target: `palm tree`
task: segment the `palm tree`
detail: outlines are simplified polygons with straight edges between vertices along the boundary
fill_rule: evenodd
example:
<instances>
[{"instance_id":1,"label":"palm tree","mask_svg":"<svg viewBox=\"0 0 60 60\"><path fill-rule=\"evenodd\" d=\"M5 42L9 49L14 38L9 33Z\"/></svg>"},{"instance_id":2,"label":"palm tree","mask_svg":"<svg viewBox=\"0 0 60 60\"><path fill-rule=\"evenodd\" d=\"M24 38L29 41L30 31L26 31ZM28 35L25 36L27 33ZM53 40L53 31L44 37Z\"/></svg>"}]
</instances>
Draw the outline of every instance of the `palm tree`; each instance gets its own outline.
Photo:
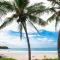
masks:
<instances>
[{"instance_id":1,"label":"palm tree","mask_svg":"<svg viewBox=\"0 0 60 60\"><path fill-rule=\"evenodd\" d=\"M55 23L55 27L57 27L58 24L60 20L60 2L58 0L47 0L50 1L52 3L52 7L50 8L50 11L54 12L53 13L52 16L47 19L47 21L51 22L51 21L55 20L57 22ZM58 58L60 60L60 29L58 33ZM55 28L55 29L57 29Z\"/></svg>"},{"instance_id":2,"label":"palm tree","mask_svg":"<svg viewBox=\"0 0 60 60\"><path fill-rule=\"evenodd\" d=\"M26 35L28 47L28 52L29 60L31 60L31 52L29 39L27 31L26 22L27 21L29 21L31 24L37 31L38 32L37 28L34 26L33 22L37 23L36 22L38 21L40 25L44 25L47 24L46 21L42 20L38 15L42 14L42 13L46 11L44 11L45 9L45 5L44 7L42 1L41 3L37 3L31 6L28 6L29 1L27 0L15 0L11 3L7 1L2 0L1 2L0 0L0 16L3 15L5 15L9 12L15 12L12 16L7 18L2 24L0 27L1 30L3 28L12 22L14 20L16 20L20 27L21 28L19 28L21 33L20 34L21 39L22 37L22 28L24 28Z\"/></svg>"}]
</instances>

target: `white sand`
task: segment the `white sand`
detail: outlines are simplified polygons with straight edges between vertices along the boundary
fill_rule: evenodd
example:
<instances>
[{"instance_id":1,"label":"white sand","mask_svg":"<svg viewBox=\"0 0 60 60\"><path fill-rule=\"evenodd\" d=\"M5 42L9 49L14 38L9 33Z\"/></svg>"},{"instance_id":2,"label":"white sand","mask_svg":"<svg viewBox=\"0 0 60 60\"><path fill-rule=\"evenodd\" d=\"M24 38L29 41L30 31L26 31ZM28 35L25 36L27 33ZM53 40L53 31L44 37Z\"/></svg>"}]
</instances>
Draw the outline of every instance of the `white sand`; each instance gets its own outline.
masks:
<instances>
[{"instance_id":1,"label":"white sand","mask_svg":"<svg viewBox=\"0 0 60 60\"><path fill-rule=\"evenodd\" d=\"M17 60L28 60L28 53L27 52L15 51L9 51L5 50L4 52L4 50L0 50L0 55L5 56L3 57L13 58ZM58 56L57 52L50 52L52 53L48 52L32 52L32 60L36 59L40 59L40 60L44 58L45 55L45 58L58 58Z\"/></svg>"}]
</instances>

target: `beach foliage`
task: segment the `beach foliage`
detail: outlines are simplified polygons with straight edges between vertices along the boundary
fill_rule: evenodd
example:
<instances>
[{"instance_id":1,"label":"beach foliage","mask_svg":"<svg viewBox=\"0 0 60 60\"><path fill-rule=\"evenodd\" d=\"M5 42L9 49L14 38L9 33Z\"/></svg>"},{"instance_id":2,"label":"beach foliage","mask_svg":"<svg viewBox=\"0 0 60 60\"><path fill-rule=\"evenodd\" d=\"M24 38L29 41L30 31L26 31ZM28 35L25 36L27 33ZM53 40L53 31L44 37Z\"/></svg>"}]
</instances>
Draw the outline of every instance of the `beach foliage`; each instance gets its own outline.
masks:
<instances>
[{"instance_id":1,"label":"beach foliage","mask_svg":"<svg viewBox=\"0 0 60 60\"><path fill-rule=\"evenodd\" d=\"M9 58L0 58L0 60L15 60L17 59Z\"/></svg>"}]
</instances>

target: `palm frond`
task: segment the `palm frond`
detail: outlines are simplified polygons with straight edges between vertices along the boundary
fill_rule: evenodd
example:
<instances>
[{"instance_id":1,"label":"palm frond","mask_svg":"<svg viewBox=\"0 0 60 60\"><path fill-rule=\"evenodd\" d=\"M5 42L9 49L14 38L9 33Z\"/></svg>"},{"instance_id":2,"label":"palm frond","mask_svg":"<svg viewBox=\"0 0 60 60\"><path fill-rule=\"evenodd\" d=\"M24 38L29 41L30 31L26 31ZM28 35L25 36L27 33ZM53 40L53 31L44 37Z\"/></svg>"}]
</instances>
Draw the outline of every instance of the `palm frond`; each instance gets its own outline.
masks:
<instances>
[{"instance_id":1,"label":"palm frond","mask_svg":"<svg viewBox=\"0 0 60 60\"><path fill-rule=\"evenodd\" d=\"M37 18L39 19L39 24L43 26L46 26L48 23L42 19L41 18Z\"/></svg>"},{"instance_id":2,"label":"palm frond","mask_svg":"<svg viewBox=\"0 0 60 60\"><path fill-rule=\"evenodd\" d=\"M34 27L38 34L40 35L39 31L38 30L33 23L29 20L30 24Z\"/></svg>"},{"instance_id":3,"label":"palm frond","mask_svg":"<svg viewBox=\"0 0 60 60\"><path fill-rule=\"evenodd\" d=\"M56 11L56 9L60 9L60 7L48 7L44 9L41 13L41 14L46 13L55 13Z\"/></svg>"},{"instance_id":4,"label":"palm frond","mask_svg":"<svg viewBox=\"0 0 60 60\"><path fill-rule=\"evenodd\" d=\"M48 23L42 19L36 16L32 15L30 15L29 18L30 20L36 23L39 22L37 23L43 26L47 25Z\"/></svg>"},{"instance_id":5,"label":"palm frond","mask_svg":"<svg viewBox=\"0 0 60 60\"><path fill-rule=\"evenodd\" d=\"M57 12L56 11L55 9L57 9L57 7L50 7L52 8L48 8L45 10L53 13Z\"/></svg>"},{"instance_id":6,"label":"palm frond","mask_svg":"<svg viewBox=\"0 0 60 60\"><path fill-rule=\"evenodd\" d=\"M34 14L34 15L38 14L42 14L46 13L53 12L53 13L56 12L55 9L60 9L60 7L50 7L52 8L46 7L42 4L44 3L38 3L36 4L32 5L34 6L27 7L28 12L26 13L30 14ZM36 6L35 7L35 5L36 5Z\"/></svg>"},{"instance_id":7,"label":"palm frond","mask_svg":"<svg viewBox=\"0 0 60 60\"><path fill-rule=\"evenodd\" d=\"M25 8L27 6L28 2L28 0L15 0L16 4L19 8Z\"/></svg>"},{"instance_id":8,"label":"palm frond","mask_svg":"<svg viewBox=\"0 0 60 60\"><path fill-rule=\"evenodd\" d=\"M5 10L0 8L0 12L2 12L6 13L6 11Z\"/></svg>"},{"instance_id":9,"label":"palm frond","mask_svg":"<svg viewBox=\"0 0 60 60\"><path fill-rule=\"evenodd\" d=\"M38 14L42 13L45 9L46 8L43 4L42 1L41 3L37 3L31 6L27 7L27 10L29 14Z\"/></svg>"},{"instance_id":10,"label":"palm frond","mask_svg":"<svg viewBox=\"0 0 60 60\"><path fill-rule=\"evenodd\" d=\"M51 22L52 21L56 18L55 12L52 16L47 19L47 21Z\"/></svg>"},{"instance_id":11,"label":"palm frond","mask_svg":"<svg viewBox=\"0 0 60 60\"><path fill-rule=\"evenodd\" d=\"M7 18L7 20L3 22L4 23L0 26L0 30L1 29L5 27L9 24L15 19L13 18L16 18L15 14L11 17Z\"/></svg>"},{"instance_id":12,"label":"palm frond","mask_svg":"<svg viewBox=\"0 0 60 60\"><path fill-rule=\"evenodd\" d=\"M0 1L0 8L7 11L13 11L14 9L13 5L9 2L7 1Z\"/></svg>"},{"instance_id":13,"label":"palm frond","mask_svg":"<svg viewBox=\"0 0 60 60\"><path fill-rule=\"evenodd\" d=\"M4 15L5 13L6 15L6 11L5 10L0 8L0 16Z\"/></svg>"},{"instance_id":14,"label":"palm frond","mask_svg":"<svg viewBox=\"0 0 60 60\"><path fill-rule=\"evenodd\" d=\"M29 19L34 22L36 23L37 21L36 22L37 18L38 17L31 15L29 15Z\"/></svg>"},{"instance_id":15,"label":"palm frond","mask_svg":"<svg viewBox=\"0 0 60 60\"><path fill-rule=\"evenodd\" d=\"M47 0L49 1L53 4L51 5L56 5L54 4L60 5L60 4L59 0Z\"/></svg>"}]
</instances>

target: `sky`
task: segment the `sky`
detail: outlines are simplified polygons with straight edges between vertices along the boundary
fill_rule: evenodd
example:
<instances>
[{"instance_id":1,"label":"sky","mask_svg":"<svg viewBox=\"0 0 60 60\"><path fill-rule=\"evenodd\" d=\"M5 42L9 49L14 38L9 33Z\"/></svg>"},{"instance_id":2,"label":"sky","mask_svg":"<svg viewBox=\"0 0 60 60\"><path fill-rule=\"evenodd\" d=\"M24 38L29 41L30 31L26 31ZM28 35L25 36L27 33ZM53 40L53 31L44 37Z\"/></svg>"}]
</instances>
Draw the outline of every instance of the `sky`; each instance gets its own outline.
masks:
<instances>
[{"instance_id":1,"label":"sky","mask_svg":"<svg viewBox=\"0 0 60 60\"><path fill-rule=\"evenodd\" d=\"M28 23L27 24L28 33L30 41L31 47L32 48L56 48L57 47L57 43L58 35L56 31L55 33L55 21L53 21L53 22L46 26L47 27L42 27L36 24L34 24L37 28L38 29L40 34L38 34L34 28ZM0 31L0 45L5 45L9 47L10 48L27 48L27 43L25 33L23 30L23 38L24 39L20 40L19 35L20 33L18 31L18 27L17 27L18 25L15 20L12 24L1 30ZM46 5L50 6L49 3L48 4L46 0L32 0L34 1L30 0L30 5L36 3L37 2L38 3L42 1L46 3ZM47 19L48 15L49 14L44 14L46 15L41 16L41 18L46 19ZM11 15L11 14L12 13L8 14L8 16ZM0 21L0 23L1 23L1 22ZM12 26L13 26L13 27L12 28Z\"/></svg>"}]
</instances>

